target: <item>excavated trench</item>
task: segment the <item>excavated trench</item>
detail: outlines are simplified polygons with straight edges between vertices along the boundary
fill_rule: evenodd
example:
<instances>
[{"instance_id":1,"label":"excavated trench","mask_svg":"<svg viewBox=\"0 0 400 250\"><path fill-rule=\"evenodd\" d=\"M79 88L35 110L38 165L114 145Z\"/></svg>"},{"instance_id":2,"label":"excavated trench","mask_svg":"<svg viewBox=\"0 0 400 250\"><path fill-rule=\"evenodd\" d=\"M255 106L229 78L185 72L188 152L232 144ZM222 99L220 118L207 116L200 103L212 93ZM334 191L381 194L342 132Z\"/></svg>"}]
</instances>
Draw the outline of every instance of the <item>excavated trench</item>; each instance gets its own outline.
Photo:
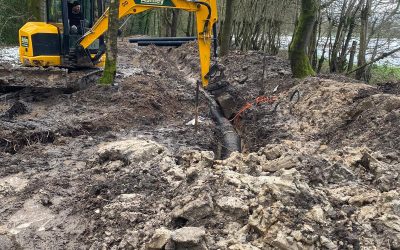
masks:
<instances>
[{"instance_id":1,"label":"excavated trench","mask_svg":"<svg viewBox=\"0 0 400 250\"><path fill-rule=\"evenodd\" d=\"M209 98L201 93L199 109L200 122L197 131L192 124L195 108L194 98L198 68L196 49L192 43L176 49L145 48L129 47L122 43L117 87L93 86L71 94L25 95L17 91L15 97L1 102L0 111L5 117L0 118L0 139L13 139L24 147L14 149L1 140L1 145L8 148L9 152L0 151L1 166L0 173L0 246L6 249L172 249L255 249L396 249L400 247L399 218L399 114L400 104L397 85L389 84L375 87L340 79L312 78L297 82L291 78L288 62L256 52L235 52L219 61L225 68L225 77L220 84L231 99L215 95L225 117L232 118L248 103L254 104L241 113L234 125L242 140L243 153L234 153L226 160L215 160L221 149L222 136L210 112ZM255 98L275 97L274 102L254 105ZM21 103L12 108L13 100L19 99Z\"/></svg>"}]
</instances>

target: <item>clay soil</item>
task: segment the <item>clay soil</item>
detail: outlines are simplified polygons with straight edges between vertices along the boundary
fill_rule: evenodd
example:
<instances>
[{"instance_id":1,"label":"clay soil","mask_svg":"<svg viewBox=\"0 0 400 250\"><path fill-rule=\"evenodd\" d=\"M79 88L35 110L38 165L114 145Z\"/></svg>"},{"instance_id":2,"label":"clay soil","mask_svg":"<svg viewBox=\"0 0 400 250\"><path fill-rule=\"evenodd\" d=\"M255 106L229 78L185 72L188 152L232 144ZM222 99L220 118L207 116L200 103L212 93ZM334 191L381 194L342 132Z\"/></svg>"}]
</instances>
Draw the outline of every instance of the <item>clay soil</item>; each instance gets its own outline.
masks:
<instances>
[{"instance_id":1,"label":"clay soil","mask_svg":"<svg viewBox=\"0 0 400 250\"><path fill-rule=\"evenodd\" d=\"M198 58L195 44L188 44L176 49L151 47L141 48L121 41L119 68L116 86L93 85L86 89L72 93L53 89L0 89L0 141L0 249L262 249L400 249L400 184L400 96L398 83L385 83L379 86L371 86L340 76L324 76L302 80L292 79L288 61L258 52L233 52L218 62L224 69L224 76L211 86L222 85L218 90L209 92L217 98L227 94L232 102L228 109L235 111L228 116L242 140L242 153L233 153L229 158L221 160L221 133L212 119L206 98L200 97L200 123L197 130L190 123L195 117L195 80L198 75ZM259 96L274 99L272 103L254 103ZM248 102L254 105L237 115Z\"/></svg>"}]
</instances>

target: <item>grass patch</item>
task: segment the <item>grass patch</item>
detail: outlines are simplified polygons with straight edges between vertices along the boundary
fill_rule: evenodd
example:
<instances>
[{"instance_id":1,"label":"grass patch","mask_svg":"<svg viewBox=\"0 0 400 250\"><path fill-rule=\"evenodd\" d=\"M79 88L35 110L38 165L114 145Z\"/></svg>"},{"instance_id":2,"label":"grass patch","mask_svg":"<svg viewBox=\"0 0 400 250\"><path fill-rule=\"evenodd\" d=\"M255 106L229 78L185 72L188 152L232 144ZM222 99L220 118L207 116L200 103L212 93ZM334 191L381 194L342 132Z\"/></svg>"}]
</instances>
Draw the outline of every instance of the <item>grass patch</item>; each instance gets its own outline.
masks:
<instances>
[{"instance_id":1,"label":"grass patch","mask_svg":"<svg viewBox=\"0 0 400 250\"><path fill-rule=\"evenodd\" d=\"M373 65L371 68L371 79L370 83L375 84L379 83L396 82L400 82L400 67L391 66L386 64L384 65Z\"/></svg>"}]
</instances>

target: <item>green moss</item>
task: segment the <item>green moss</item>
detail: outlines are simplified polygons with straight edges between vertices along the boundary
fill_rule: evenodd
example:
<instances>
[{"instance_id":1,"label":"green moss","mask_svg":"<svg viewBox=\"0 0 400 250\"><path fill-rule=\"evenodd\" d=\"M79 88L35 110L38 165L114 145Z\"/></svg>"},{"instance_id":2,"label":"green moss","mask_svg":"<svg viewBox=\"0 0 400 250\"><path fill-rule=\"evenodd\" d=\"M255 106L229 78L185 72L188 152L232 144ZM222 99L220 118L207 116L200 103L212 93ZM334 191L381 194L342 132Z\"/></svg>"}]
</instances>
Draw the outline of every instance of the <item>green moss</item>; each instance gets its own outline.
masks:
<instances>
[{"instance_id":1,"label":"green moss","mask_svg":"<svg viewBox=\"0 0 400 250\"><path fill-rule=\"evenodd\" d=\"M106 64L103 73L102 77L99 79L99 83L102 85L112 85L114 81L116 73L116 68L117 70L116 64L117 66L116 61L114 61L106 59Z\"/></svg>"},{"instance_id":2,"label":"green moss","mask_svg":"<svg viewBox=\"0 0 400 250\"><path fill-rule=\"evenodd\" d=\"M310 33L311 33L314 26L315 19L317 11L317 6L315 0L302 0L302 9L292 41L290 45L289 52L293 76L296 78L304 78L308 76L316 76L309 59L306 52L306 48L308 47Z\"/></svg>"},{"instance_id":3,"label":"green moss","mask_svg":"<svg viewBox=\"0 0 400 250\"><path fill-rule=\"evenodd\" d=\"M316 74L311 65L308 57L305 52L301 51L296 52L298 53L291 53L291 58L292 64L291 62L292 73L295 78L304 78L310 76L315 76Z\"/></svg>"}]
</instances>

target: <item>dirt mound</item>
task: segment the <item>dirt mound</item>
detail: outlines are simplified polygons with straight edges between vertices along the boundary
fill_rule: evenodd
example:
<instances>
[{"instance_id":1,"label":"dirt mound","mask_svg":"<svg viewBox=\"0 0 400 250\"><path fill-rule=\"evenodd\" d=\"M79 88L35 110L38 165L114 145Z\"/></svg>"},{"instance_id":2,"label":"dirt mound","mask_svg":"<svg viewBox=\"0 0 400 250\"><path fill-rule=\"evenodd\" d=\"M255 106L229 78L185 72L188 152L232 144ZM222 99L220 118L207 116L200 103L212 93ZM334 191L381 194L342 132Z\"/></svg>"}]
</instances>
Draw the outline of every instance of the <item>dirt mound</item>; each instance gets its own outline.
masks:
<instances>
[{"instance_id":1,"label":"dirt mound","mask_svg":"<svg viewBox=\"0 0 400 250\"><path fill-rule=\"evenodd\" d=\"M321 141L326 144L334 147L357 146L365 146L375 150L390 152L398 152L399 148L398 138L400 133L398 116L400 105L399 96L382 93L378 88L363 84L347 83L316 78L305 81L278 95L279 102L276 112L271 112L270 107L258 107L243 113L240 130L242 129L244 137L248 139L249 147L254 150L253 143L257 146L286 139L306 141ZM287 97L293 96L292 101ZM286 93L295 93L290 95Z\"/></svg>"},{"instance_id":2,"label":"dirt mound","mask_svg":"<svg viewBox=\"0 0 400 250\"><path fill-rule=\"evenodd\" d=\"M244 142L244 153L235 153L225 160L216 160L219 144L206 99L201 97L200 115L203 119L198 134L190 123L193 118L195 81L198 77L198 60L194 44L187 44L178 49L122 47L118 85L113 87L95 86L73 94L16 92L2 96L1 113L16 109L15 116L1 118L0 127L0 200L0 245L5 248L44 249L56 248L123 249L362 249L400 249L399 186L399 96L381 88L342 80L314 78L298 81L291 79L288 63L281 59L254 52L235 52L220 61L226 77L218 79L231 100L230 107L235 117L248 102L253 104L242 111L233 121ZM17 101L29 104L29 113L19 108ZM272 102L254 102L274 97ZM214 92L216 98L224 95Z\"/></svg>"}]
</instances>

